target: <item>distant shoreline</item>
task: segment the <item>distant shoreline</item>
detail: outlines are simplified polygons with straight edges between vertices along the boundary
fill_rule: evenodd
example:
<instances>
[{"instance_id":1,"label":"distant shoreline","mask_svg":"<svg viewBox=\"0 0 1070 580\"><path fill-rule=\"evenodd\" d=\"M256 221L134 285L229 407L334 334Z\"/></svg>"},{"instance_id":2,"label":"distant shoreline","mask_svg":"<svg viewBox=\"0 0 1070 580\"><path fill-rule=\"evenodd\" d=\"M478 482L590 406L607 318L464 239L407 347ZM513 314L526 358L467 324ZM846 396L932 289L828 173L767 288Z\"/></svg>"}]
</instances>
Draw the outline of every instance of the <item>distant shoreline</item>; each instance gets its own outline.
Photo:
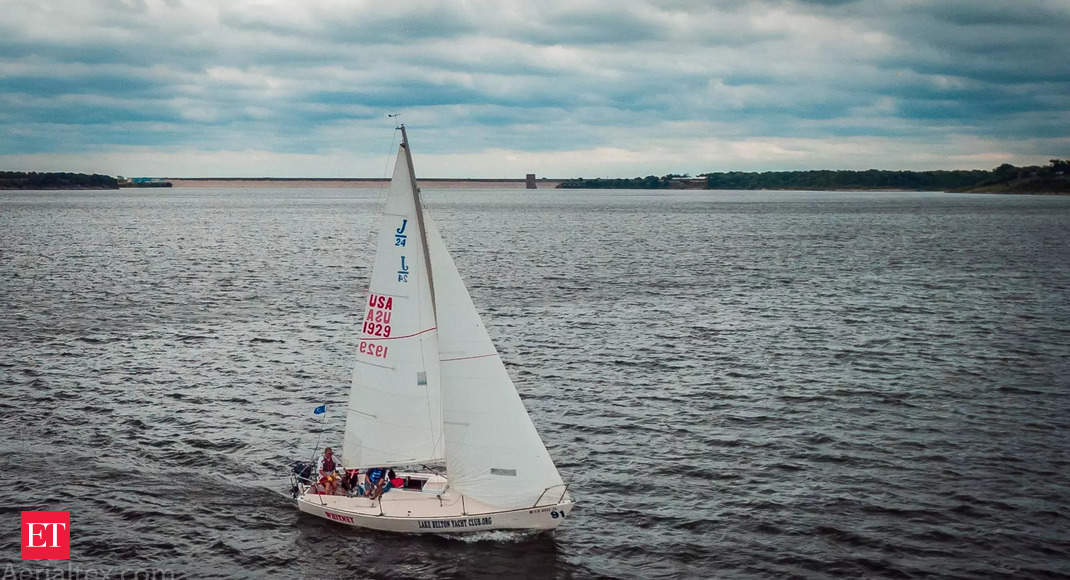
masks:
<instances>
[{"instance_id":1,"label":"distant shoreline","mask_svg":"<svg viewBox=\"0 0 1070 580\"><path fill-rule=\"evenodd\" d=\"M172 183L174 188L258 188L267 187L290 188L384 188L391 182L388 178L231 178L182 178L168 177L163 179ZM417 183L423 187L434 189L438 188L447 189L482 188L505 189L526 189L526 179L486 179L418 178ZM536 179L538 188L553 189L564 180L554 179Z\"/></svg>"},{"instance_id":2,"label":"distant shoreline","mask_svg":"<svg viewBox=\"0 0 1070 580\"><path fill-rule=\"evenodd\" d=\"M428 178L416 179L420 186L432 189L526 189L532 184L538 189L738 190L747 191L775 190L798 191L943 191L955 193L1070 194L1070 160L1052 159L1049 166L1016 167L1006 163L990 171L982 170L893 171L889 170L828 170L704 173L697 177L675 174L629 178L559 179L537 178L531 173L525 178ZM108 175L49 172L0 171L0 189L43 190L86 189L115 189L119 187L229 189L349 188L380 189L388 187L390 178L240 177L157 177L115 178Z\"/></svg>"}]
</instances>

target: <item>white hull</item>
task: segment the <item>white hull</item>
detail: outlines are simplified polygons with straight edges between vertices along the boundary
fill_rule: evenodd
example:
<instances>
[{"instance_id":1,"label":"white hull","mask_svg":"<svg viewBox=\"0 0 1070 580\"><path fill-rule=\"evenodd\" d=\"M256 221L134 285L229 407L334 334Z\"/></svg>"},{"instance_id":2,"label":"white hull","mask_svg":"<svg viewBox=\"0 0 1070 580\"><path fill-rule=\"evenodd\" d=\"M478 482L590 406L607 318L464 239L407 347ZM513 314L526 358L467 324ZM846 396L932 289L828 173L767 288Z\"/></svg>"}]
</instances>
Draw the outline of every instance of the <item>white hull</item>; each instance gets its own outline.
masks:
<instances>
[{"instance_id":1,"label":"white hull","mask_svg":"<svg viewBox=\"0 0 1070 580\"><path fill-rule=\"evenodd\" d=\"M345 525L392 532L448 534L496 530L523 530L538 531L551 530L559 526L569 514L574 504L567 494L553 493L553 497L542 500L538 506L508 510L494 508L447 491L441 495L424 491L394 489L382 495L381 500L373 500L362 497L309 494L306 489L296 498L300 511Z\"/></svg>"}]
</instances>

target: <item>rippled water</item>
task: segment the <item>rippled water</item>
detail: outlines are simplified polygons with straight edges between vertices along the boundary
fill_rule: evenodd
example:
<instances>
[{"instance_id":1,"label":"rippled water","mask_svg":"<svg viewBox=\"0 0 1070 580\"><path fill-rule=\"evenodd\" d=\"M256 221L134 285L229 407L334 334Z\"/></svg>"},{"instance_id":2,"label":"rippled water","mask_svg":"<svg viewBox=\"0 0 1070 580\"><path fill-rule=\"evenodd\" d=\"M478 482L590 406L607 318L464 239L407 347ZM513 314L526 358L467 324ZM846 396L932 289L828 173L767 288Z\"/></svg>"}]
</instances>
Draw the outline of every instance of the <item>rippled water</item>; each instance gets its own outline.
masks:
<instances>
[{"instance_id":1,"label":"rippled water","mask_svg":"<svg viewBox=\"0 0 1070 580\"><path fill-rule=\"evenodd\" d=\"M342 417L380 194L362 190L173 190L162 192L0 192L0 351L3 562L16 572L31 567L18 559L16 522L23 509L71 510L74 566L102 569L158 569L192 577L682 577L1069 576L1070 555L1070 197L980 196L922 193L507 191L428 191L426 198L540 432L579 503L571 519L552 536L487 535L466 541L347 529L297 512L286 495L285 467L315 444L313 406L328 401L326 442L340 445ZM66 562L34 561L32 567L64 566Z\"/></svg>"}]
</instances>

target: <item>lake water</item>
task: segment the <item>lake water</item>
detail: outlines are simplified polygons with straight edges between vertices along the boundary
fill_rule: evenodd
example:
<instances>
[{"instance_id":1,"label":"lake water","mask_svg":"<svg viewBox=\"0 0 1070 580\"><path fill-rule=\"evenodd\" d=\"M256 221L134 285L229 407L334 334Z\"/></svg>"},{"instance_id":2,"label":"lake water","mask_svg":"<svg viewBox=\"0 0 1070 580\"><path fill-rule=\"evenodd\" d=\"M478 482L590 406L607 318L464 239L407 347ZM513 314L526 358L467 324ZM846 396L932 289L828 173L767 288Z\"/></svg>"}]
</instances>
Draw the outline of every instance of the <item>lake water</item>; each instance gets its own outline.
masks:
<instances>
[{"instance_id":1,"label":"lake water","mask_svg":"<svg viewBox=\"0 0 1070 580\"><path fill-rule=\"evenodd\" d=\"M473 538L409 537L345 528L297 512L287 494L286 470L291 460L309 456L316 441L314 406L328 403L324 442L338 446L372 250L371 228L383 194L367 190L173 190L164 191L0 192L0 459L4 573L48 569L158 572L173 577L439 577L666 578L689 577L1069 577L1070 567L1070 197L838 192L426 191L425 198L539 430L579 505L553 535L487 534ZM16 530L20 510L71 510L72 561L20 561Z\"/></svg>"}]
</instances>

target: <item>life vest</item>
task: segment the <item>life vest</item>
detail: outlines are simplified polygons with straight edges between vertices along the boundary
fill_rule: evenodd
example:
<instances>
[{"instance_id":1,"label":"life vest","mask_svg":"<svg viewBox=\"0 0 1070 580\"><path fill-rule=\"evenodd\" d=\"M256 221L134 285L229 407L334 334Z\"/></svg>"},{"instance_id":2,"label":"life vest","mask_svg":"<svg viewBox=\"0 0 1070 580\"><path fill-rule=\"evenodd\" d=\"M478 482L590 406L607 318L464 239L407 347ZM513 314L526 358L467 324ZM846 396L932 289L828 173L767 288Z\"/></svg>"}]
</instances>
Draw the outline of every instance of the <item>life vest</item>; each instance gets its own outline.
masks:
<instances>
[{"instance_id":1,"label":"life vest","mask_svg":"<svg viewBox=\"0 0 1070 580\"><path fill-rule=\"evenodd\" d=\"M323 460L322 467L322 471L331 472L335 471L335 467L336 467L334 462L333 457L327 457L325 456Z\"/></svg>"}]
</instances>

